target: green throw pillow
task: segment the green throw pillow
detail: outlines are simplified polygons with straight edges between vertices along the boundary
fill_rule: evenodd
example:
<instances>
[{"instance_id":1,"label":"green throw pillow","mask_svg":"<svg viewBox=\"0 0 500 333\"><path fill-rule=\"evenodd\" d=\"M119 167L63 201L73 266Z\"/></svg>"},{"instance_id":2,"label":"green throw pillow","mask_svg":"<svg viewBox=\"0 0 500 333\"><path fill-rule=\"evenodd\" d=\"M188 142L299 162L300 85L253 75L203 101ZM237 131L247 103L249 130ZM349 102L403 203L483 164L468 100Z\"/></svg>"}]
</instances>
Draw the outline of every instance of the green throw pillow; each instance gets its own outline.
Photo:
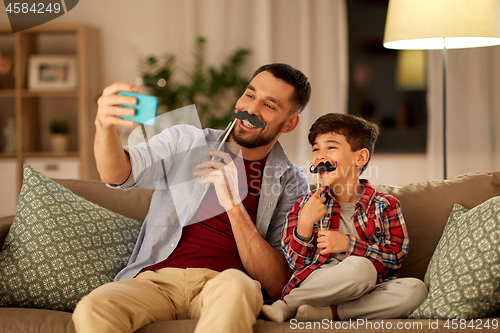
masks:
<instances>
[{"instance_id":1,"label":"green throw pillow","mask_svg":"<svg viewBox=\"0 0 500 333\"><path fill-rule=\"evenodd\" d=\"M88 201L46 177L25 164L23 183L13 223L0 254L0 306L28 307L68 311L72 311L81 298L97 287L113 280L115 276L127 263L136 241L142 222L122 216Z\"/></svg>"},{"instance_id":2,"label":"green throw pillow","mask_svg":"<svg viewBox=\"0 0 500 333\"><path fill-rule=\"evenodd\" d=\"M470 319L491 316L500 308L500 197L494 197L469 210L456 203L451 213L440 240L430 262L424 279L429 291L427 299L411 314L409 318Z\"/></svg>"}]
</instances>

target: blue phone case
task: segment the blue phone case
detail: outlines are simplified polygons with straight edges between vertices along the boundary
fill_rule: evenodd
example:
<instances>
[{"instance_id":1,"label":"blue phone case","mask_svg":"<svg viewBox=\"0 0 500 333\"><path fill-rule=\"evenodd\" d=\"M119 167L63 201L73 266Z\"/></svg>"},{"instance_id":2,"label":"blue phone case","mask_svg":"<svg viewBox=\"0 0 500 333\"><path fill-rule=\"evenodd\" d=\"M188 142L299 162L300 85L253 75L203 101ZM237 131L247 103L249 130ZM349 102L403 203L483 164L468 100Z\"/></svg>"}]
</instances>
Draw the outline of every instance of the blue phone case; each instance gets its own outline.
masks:
<instances>
[{"instance_id":1,"label":"blue phone case","mask_svg":"<svg viewBox=\"0 0 500 333\"><path fill-rule=\"evenodd\" d=\"M121 91L116 94L127 96L136 97L137 99L137 105L117 105L123 107L133 108L136 110L136 114L133 116L123 116L119 115L118 117L136 122L150 126L154 125L156 119L158 104L158 100L156 97L142 94L125 91Z\"/></svg>"}]
</instances>

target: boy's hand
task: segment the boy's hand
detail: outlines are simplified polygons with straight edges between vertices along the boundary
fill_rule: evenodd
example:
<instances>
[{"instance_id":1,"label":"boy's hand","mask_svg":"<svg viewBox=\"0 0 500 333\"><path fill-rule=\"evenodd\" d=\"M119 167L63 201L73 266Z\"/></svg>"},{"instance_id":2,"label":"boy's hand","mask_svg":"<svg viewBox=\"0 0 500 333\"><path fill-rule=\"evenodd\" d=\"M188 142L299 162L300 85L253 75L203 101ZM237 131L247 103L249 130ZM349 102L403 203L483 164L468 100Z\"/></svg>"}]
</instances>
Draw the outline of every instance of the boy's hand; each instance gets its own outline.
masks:
<instances>
[{"instance_id":1,"label":"boy's hand","mask_svg":"<svg viewBox=\"0 0 500 333\"><path fill-rule=\"evenodd\" d=\"M321 189L318 189L309 199L303 207L300 213L297 228L297 233L304 237L311 237L314 223L318 221L322 218L327 214L327 209L325 204L326 198L323 196L321 196Z\"/></svg>"},{"instance_id":2,"label":"boy's hand","mask_svg":"<svg viewBox=\"0 0 500 333\"><path fill-rule=\"evenodd\" d=\"M330 253L340 253L345 252L348 250L350 242L350 237L342 233L337 231L325 230L320 230L318 233L317 244L317 248L321 249L320 254L323 255Z\"/></svg>"}]
</instances>

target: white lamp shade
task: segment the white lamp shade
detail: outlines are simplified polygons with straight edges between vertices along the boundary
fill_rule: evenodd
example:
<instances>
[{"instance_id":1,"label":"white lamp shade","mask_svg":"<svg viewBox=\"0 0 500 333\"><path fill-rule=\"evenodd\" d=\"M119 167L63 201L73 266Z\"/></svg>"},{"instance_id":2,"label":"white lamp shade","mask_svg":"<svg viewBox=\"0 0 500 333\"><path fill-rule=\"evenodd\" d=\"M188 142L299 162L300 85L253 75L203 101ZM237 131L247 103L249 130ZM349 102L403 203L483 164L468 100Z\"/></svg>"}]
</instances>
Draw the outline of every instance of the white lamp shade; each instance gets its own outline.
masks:
<instances>
[{"instance_id":1,"label":"white lamp shade","mask_svg":"<svg viewBox=\"0 0 500 333\"><path fill-rule=\"evenodd\" d=\"M448 48L446 49L489 46L500 44L500 0L390 0L388 10L384 36L384 47L392 49L418 49L423 50Z\"/></svg>"}]
</instances>

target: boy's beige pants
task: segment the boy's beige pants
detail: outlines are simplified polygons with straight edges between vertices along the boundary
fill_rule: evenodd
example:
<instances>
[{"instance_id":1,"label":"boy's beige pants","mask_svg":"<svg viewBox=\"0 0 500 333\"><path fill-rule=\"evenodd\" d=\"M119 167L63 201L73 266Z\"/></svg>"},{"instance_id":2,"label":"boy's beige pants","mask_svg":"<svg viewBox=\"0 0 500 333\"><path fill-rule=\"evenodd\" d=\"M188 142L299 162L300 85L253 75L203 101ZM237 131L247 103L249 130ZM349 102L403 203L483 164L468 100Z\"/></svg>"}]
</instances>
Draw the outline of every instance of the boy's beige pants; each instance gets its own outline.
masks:
<instances>
[{"instance_id":1,"label":"boy's beige pants","mask_svg":"<svg viewBox=\"0 0 500 333\"><path fill-rule=\"evenodd\" d=\"M195 332L233 332L250 333L263 304L260 283L252 279L239 270L230 269L220 273L209 269L197 268L180 269L176 268L166 268L158 270L140 273L136 278L109 283L99 287L86 296L78 303L73 315L76 331L80 333L90 333L133 332L150 323L180 319L199 319Z\"/></svg>"},{"instance_id":2,"label":"boy's beige pants","mask_svg":"<svg viewBox=\"0 0 500 333\"><path fill-rule=\"evenodd\" d=\"M377 277L377 271L371 262L367 258L356 256L349 256L337 265L324 265L314 271L297 287L284 297L284 301L294 310L303 304L307 304L317 307L322 307L332 305L337 305L338 314L341 320L358 319L386 319L405 318L422 303L427 296L427 287L421 280L414 278L401 278L382 283L376 285Z\"/></svg>"}]
</instances>

